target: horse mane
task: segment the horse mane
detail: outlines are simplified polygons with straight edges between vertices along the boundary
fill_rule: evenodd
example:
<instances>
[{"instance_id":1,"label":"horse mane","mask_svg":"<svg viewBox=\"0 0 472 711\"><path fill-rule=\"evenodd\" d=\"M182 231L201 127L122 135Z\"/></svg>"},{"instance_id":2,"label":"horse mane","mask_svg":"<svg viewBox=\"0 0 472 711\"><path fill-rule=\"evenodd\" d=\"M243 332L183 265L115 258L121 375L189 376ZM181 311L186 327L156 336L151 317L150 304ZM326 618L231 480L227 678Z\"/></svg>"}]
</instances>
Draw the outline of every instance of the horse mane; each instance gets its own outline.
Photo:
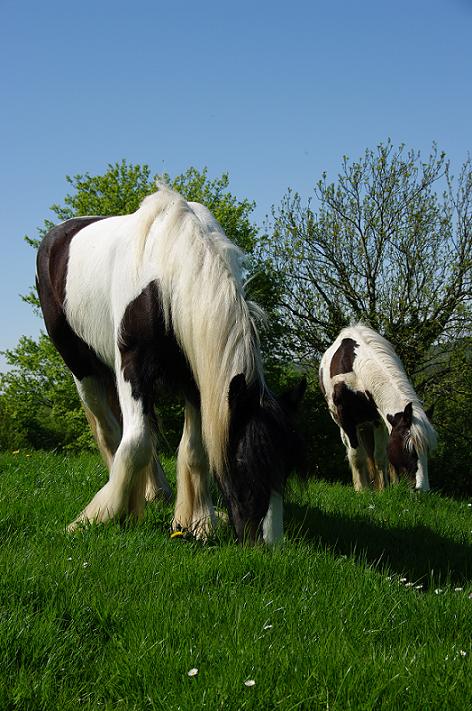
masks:
<instances>
[{"instance_id":1,"label":"horse mane","mask_svg":"<svg viewBox=\"0 0 472 711\"><path fill-rule=\"evenodd\" d=\"M180 195L165 185L159 185L158 192L146 197L134 215L137 221L136 240L137 258L144 271L149 262L158 278L166 327L173 330L178 343L187 359L200 394L203 436L211 469L218 472L225 468L229 433L229 407L228 398L230 382L235 375L243 373L248 384L256 382L261 386L261 396L265 389L256 322L262 312L258 307L246 300L242 278L243 252L228 239L220 225L207 209L200 205L190 204Z\"/></svg>"},{"instance_id":2,"label":"horse mane","mask_svg":"<svg viewBox=\"0 0 472 711\"><path fill-rule=\"evenodd\" d=\"M428 418L418 397L405 371L402 363L391 343L378 333L360 321L340 331L339 339L350 337L364 345L369 354L367 358L363 358L356 352L355 370L360 373L362 382L366 388L374 392L376 388L376 380L380 372L387 376L388 381L396 392L396 400L374 395L374 399L382 414L385 418L388 405L403 409L408 402L412 402L413 408L413 419L410 436L407 446L415 449L419 454L435 448L437 440L436 433ZM381 376L379 380L384 381Z\"/></svg>"}]
</instances>

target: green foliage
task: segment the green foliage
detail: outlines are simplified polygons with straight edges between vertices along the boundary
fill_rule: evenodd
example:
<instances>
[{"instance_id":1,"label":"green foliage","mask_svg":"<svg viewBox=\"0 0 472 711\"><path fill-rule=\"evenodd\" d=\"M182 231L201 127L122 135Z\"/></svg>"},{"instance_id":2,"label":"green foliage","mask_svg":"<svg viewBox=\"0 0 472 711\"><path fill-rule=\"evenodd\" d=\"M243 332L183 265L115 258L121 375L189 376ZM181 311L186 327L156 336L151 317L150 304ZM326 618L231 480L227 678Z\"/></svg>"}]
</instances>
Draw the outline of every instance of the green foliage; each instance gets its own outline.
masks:
<instances>
[{"instance_id":1,"label":"green foliage","mask_svg":"<svg viewBox=\"0 0 472 711\"><path fill-rule=\"evenodd\" d=\"M413 375L433 345L439 341L448 342L471 332L472 246L472 163L469 157L456 180L452 177L446 157L434 147L427 161L422 161L419 152L395 148L389 140L354 162L344 157L337 183L329 183L325 174L315 187L317 211L312 208L311 201L305 206L298 194L289 191L278 208L273 210L273 219L261 247L285 280L281 304L286 330L292 334L289 351L299 357L315 360L351 319L365 321L388 338L394 345L408 372Z\"/></svg>"},{"instance_id":2,"label":"green foliage","mask_svg":"<svg viewBox=\"0 0 472 711\"><path fill-rule=\"evenodd\" d=\"M447 361L444 366L447 370L447 378L438 378L438 383L432 386L432 394L434 405L433 421L438 431L438 449L433 459L431 477L433 485L440 488L448 494L472 496L472 471L470 446L472 441L472 338L468 338L457 344L455 349L449 353Z\"/></svg>"},{"instance_id":3,"label":"green foliage","mask_svg":"<svg viewBox=\"0 0 472 711\"><path fill-rule=\"evenodd\" d=\"M0 449L13 450L21 448L32 449L40 448L49 449L63 448L67 450L77 450L92 448L92 441L71 374L65 367L62 360L47 336L41 335L37 343L31 338L22 337L16 349L5 352L6 360L12 370L0 375L0 404L2 417L0 427Z\"/></svg>"}]
</instances>

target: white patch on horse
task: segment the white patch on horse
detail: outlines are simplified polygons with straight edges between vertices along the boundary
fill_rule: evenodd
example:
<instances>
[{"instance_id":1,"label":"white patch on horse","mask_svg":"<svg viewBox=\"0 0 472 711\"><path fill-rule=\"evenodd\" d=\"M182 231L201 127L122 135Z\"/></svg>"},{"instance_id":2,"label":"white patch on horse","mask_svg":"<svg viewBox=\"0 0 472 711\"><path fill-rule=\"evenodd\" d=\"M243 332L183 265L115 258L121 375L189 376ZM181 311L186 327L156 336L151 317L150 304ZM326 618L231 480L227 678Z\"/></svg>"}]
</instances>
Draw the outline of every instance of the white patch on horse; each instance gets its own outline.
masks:
<instances>
[{"instance_id":1,"label":"white patch on horse","mask_svg":"<svg viewBox=\"0 0 472 711\"><path fill-rule=\"evenodd\" d=\"M281 494L272 490L268 510L263 522L263 539L266 544L274 544L281 541L283 537L283 500Z\"/></svg>"}]
</instances>

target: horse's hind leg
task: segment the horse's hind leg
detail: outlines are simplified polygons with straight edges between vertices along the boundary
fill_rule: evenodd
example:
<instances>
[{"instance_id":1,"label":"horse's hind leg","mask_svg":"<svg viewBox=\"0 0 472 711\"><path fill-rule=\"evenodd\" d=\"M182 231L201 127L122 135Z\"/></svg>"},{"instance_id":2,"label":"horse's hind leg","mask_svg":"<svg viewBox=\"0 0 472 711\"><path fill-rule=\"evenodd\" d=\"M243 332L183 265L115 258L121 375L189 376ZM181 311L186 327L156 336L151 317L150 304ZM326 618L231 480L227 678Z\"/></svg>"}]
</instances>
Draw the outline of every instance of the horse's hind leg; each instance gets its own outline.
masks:
<instances>
[{"instance_id":1,"label":"horse's hind leg","mask_svg":"<svg viewBox=\"0 0 472 711\"><path fill-rule=\"evenodd\" d=\"M114 456L120 442L122 433L121 422L121 415L115 385L111 375L108 377L101 378L93 376L86 377L80 381L75 377L76 386L85 411L86 416L92 430L100 452L109 470L112 465Z\"/></svg>"},{"instance_id":2,"label":"horse's hind leg","mask_svg":"<svg viewBox=\"0 0 472 711\"><path fill-rule=\"evenodd\" d=\"M105 522L115 517L119 517L129 514L139 517L143 513L147 472L152 456L152 434L148 418L144 413L142 400L133 396L131 385L124 378L120 367L117 371L117 387L123 423L122 436L113 458L109 480L97 493L69 528L71 530L82 523L91 522Z\"/></svg>"},{"instance_id":3,"label":"horse's hind leg","mask_svg":"<svg viewBox=\"0 0 472 711\"><path fill-rule=\"evenodd\" d=\"M215 521L215 514L209 491L209 469L207 457L202 440L200 411L187 401L185 407L185 419L183 432L179 448L177 462L177 495L173 525L174 530L182 529L191 531L196 537L206 538Z\"/></svg>"},{"instance_id":4,"label":"horse's hind leg","mask_svg":"<svg viewBox=\"0 0 472 711\"><path fill-rule=\"evenodd\" d=\"M358 427L358 434L366 455L365 465L367 469L367 474L369 485L373 483L375 490L383 490L386 485L384 472L381 464L378 460L376 454L376 432L377 426L371 423L364 423Z\"/></svg>"},{"instance_id":5,"label":"horse's hind leg","mask_svg":"<svg viewBox=\"0 0 472 711\"><path fill-rule=\"evenodd\" d=\"M343 431L342 434L342 438L346 447L347 455L352 475L353 483L355 491L360 491L369 487L369 482L367 461L367 457L363 446L360 441L356 448L352 447L348 438Z\"/></svg>"},{"instance_id":6,"label":"horse's hind leg","mask_svg":"<svg viewBox=\"0 0 472 711\"><path fill-rule=\"evenodd\" d=\"M147 470L146 481L145 498L146 502L151 502L155 500L162 500L168 503L173 500L173 494L165 475L164 471L156 454L157 419L153 410L149 416L150 427L153 435L153 455Z\"/></svg>"},{"instance_id":7,"label":"horse's hind leg","mask_svg":"<svg viewBox=\"0 0 472 711\"><path fill-rule=\"evenodd\" d=\"M375 444L374 455L377 475L376 484L377 489L382 490L388 486L390 481L389 472L389 466L387 453L388 435L387 429L383 423L381 423L374 427L374 436Z\"/></svg>"}]
</instances>

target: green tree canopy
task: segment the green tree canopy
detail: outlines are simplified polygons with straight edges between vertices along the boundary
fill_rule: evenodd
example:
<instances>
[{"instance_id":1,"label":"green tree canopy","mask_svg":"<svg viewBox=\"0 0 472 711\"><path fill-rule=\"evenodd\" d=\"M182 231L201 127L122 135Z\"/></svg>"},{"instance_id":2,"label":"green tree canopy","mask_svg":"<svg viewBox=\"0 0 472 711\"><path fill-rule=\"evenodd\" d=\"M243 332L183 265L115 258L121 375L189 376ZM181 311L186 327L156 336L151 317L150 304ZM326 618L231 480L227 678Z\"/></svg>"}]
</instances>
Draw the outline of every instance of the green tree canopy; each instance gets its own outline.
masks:
<instances>
[{"instance_id":1,"label":"green tree canopy","mask_svg":"<svg viewBox=\"0 0 472 711\"><path fill-rule=\"evenodd\" d=\"M280 306L284 324L291 336L290 351L298 358L316 359L334 339L341 328L353 320L363 320L393 342L409 373L413 374L423 363L433 344L455 341L471 333L472 259L472 167L470 157L464 164L457 178L453 178L447 157L434 146L427 160L423 162L419 152L396 148L390 141L366 152L357 162L344 157L337 183L329 182L325 173L315 187L316 211L310 199L306 205L298 194L290 191L273 211L268 233L262 241L261 251L284 281Z\"/></svg>"}]
</instances>

